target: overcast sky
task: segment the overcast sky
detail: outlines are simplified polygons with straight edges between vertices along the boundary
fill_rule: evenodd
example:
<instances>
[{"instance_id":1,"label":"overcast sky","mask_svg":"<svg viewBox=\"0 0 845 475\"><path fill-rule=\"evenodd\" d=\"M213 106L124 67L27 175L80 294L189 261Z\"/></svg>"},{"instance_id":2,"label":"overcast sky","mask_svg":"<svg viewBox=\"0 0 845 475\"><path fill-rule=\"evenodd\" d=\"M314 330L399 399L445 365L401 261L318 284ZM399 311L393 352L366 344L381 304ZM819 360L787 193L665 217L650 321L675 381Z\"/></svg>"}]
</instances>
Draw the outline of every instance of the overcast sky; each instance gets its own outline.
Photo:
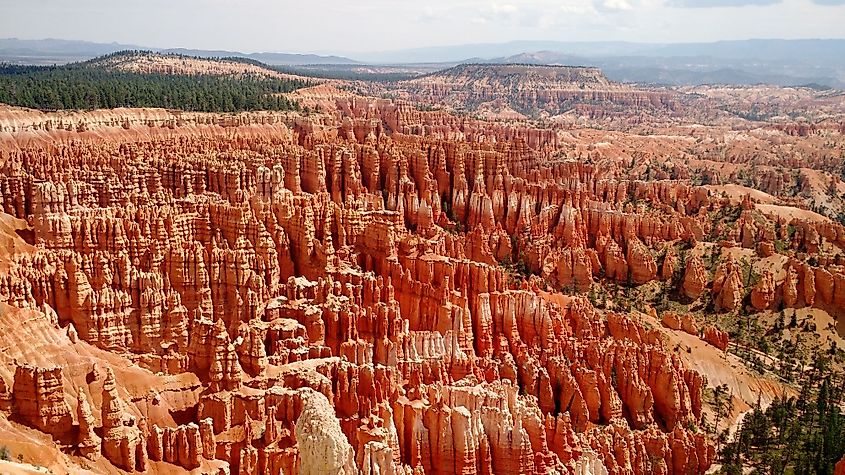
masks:
<instances>
[{"instance_id":1,"label":"overcast sky","mask_svg":"<svg viewBox=\"0 0 845 475\"><path fill-rule=\"evenodd\" d=\"M673 42L690 42L758 38L845 38L845 0L510 0L496 1L474 0L103 0L0 0L0 36L29 39L54 38L123 43L152 47L175 47L256 51L341 53L389 50L414 47L521 40Z\"/></svg>"}]
</instances>

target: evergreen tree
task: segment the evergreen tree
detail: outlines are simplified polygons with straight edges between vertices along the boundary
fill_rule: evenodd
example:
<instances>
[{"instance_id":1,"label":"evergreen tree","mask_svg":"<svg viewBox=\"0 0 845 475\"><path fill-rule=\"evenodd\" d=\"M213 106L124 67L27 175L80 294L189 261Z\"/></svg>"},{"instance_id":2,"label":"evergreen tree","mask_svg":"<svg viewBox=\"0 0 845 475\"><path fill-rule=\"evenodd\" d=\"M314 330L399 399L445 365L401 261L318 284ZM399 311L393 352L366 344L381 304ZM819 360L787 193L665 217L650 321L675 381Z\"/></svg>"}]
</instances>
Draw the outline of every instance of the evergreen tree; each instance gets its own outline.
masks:
<instances>
[{"instance_id":1,"label":"evergreen tree","mask_svg":"<svg viewBox=\"0 0 845 475\"><path fill-rule=\"evenodd\" d=\"M188 76L157 74L142 74L102 70L83 63L50 67L0 65L0 103L43 110L112 108L117 107L157 107L190 111L223 112L233 112L255 110L295 110L299 106L279 95L307 86L307 82L296 79L285 79L254 76L231 77L206 75Z\"/></svg>"},{"instance_id":2,"label":"evergreen tree","mask_svg":"<svg viewBox=\"0 0 845 475\"><path fill-rule=\"evenodd\" d=\"M766 410L762 410L759 403L743 420L733 440L725 445L720 452L724 473L734 473L746 466L754 467L762 473L779 474L832 474L835 466L845 453L845 423L840 407L842 394L841 375L830 372L825 361L817 361L817 366L805 376L798 398L776 398Z\"/></svg>"}]
</instances>

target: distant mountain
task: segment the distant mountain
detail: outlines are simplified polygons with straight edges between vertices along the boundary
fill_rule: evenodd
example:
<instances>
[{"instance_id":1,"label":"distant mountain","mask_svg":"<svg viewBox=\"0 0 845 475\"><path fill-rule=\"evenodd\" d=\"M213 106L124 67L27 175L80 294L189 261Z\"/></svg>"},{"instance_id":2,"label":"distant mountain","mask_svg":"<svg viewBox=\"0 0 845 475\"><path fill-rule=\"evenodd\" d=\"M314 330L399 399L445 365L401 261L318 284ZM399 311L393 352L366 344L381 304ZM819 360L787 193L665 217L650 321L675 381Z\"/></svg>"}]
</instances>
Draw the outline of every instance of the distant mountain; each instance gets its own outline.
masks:
<instances>
[{"instance_id":1,"label":"distant mountain","mask_svg":"<svg viewBox=\"0 0 845 475\"><path fill-rule=\"evenodd\" d=\"M358 62L348 58L340 56L325 56L313 54L277 53L268 52L252 53L244 53L229 51L216 51L175 48L173 49L155 50L164 53L173 53L191 56L208 58L215 57L239 57L251 59L271 65L292 65L331 64L359 64Z\"/></svg>"},{"instance_id":2,"label":"distant mountain","mask_svg":"<svg viewBox=\"0 0 845 475\"><path fill-rule=\"evenodd\" d=\"M473 44L436 47L416 48L402 50L355 53L354 57L361 61L380 64L397 63L469 62L467 58L478 60L510 56L530 51L552 51L559 52L566 51L572 54L595 54L603 51L610 55L613 51L619 54L633 54L642 50L645 45L640 45L633 43L613 42L591 43L569 43L549 41L514 41L506 43Z\"/></svg>"},{"instance_id":3,"label":"distant mountain","mask_svg":"<svg viewBox=\"0 0 845 475\"><path fill-rule=\"evenodd\" d=\"M795 40L773 39L752 39L737 41L723 41L711 43L699 43L656 45L647 55L660 57L697 56L706 56L722 59L742 59L769 62L793 62L797 61L809 64L816 64L825 63L830 66L845 67L845 39L799 39Z\"/></svg>"},{"instance_id":4,"label":"distant mountain","mask_svg":"<svg viewBox=\"0 0 845 475\"><path fill-rule=\"evenodd\" d=\"M393 74L386 70L396 66L423 65L425 70L445 69L459 63L514 63L544 65L581 65L601 68L610 79L616 81L676 85L717 84L744 85L761 83L785 86L812 84L845 89L845 39L822 39L788 40L773 39L669 44L614 42L517 41L505 43L474 44L360 53L353 54L354 60L347 56L264 52L250 53L223 50L173 49L155 49L132 45L50 39L42 40L13 39L0 39L0 61L16 64L61 64L86 60L123 50L147 50L201 57L240 57L275 66L310 66L309 74L319 75L321 70L331 69L330 77L359 77L361 73L350 69L365 65L379 65L380 75L387 77Z\"/></svg>"},{"instance_id":5,"label":"distant mountain","mask_svg":"<svg viewBox=\"0 0 845 475\"><path fill-rule=\"evenodd\" d=\"M490 63L510 63L560 65L578 64L599 67L614 81L648 83L671 85L723 84L738 85L768 84L783 86L798 86L812 83L839 88L845 87L845 66L837 67L834 53L824 61L817 59L815 63L807 58L820 58L825 56L817 50L802 57L796 53L796 59L790 61L775 58L775 53L761 53L759 58L751 59L705 56L645 56L641 55L619 56L582 56L564 52L548 51L525 52L509 56L489 59ZM724 56L735 54L725 51Z\"/></svg>"},{"instance_id":6,"label":"distant mountain","mask_svg":"<svg viewBox=\"0 0 845 475\"><path fill-rule=\"evenodd\" d=\"M0 62L19 64L61 64L86 60L123 50L134 50L143 49L136 45L132 45L113 43L97 43L82 41L76 41L56 39L30 40L23 40L15 38L0 39Z\"/></svg>"},{"instance_id":7,"label":"distant mountain","mask_svg":"<svg viewBox=\"0 0 845 475\"><path fill-rule=\"evenodd\" d=\"M801 39L797 40L762 39L754 40L723 41L708 43L682 43L670 44L615 42L516 41L504 43L494 43L459 45L361 53L353 54L356 59L370 63L449 62L462 61L468 58L494 58L507 57L535 51L544 51L582 57L659 57L663 58L680 57L706 57L723 60L770 61L801 62L812 64L824 63L834 66L845 66L845 39Z\"/></svg>"},{"instance_id":8,"label":"distant mountain","mask_svg":"<svg viewBox=\"0 0 845 475\"><path fill-rule=\"evenodd\" d=\"M204 58L221 57L239 57L251 59L271 65L339 64L356 64L356 61L340 56L325 56L310 54L276 53L271 52L249 53L221 50L204 50L177 48L164 49L114 43L98 43L52 39L38 40L9 39L0 39L0 61L16 64L63 64L71 62L84 61L108 54L126 50L145 50L166 53L173 53Z\"/></svg>"}]
</instances>

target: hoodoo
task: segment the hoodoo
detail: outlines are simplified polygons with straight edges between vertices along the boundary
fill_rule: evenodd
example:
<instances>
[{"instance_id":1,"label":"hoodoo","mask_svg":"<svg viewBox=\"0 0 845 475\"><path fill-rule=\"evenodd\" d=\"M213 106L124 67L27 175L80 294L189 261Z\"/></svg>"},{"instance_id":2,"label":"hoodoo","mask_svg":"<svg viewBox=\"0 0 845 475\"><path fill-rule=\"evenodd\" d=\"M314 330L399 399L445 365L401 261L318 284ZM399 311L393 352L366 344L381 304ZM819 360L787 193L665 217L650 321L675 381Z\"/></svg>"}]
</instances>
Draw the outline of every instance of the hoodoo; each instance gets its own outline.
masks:
<instances>
[{"instance_id":1,"label":"hoodoo","mask_svg":"<svg viewBox=\"0 0 845 475\"><path fill-rule=\"evenodd\" d=\"M845 186L842 182L845 111L842 94L819 87L653 86L613 80L619 69L501 63L402 66L357 64L282 70L244 57L214 58L132 50L65 67L0 66L0 142L0 473L333 474L352 475L491 474L576 474L833 473L845 451L841 407L845 341L840 334L845 302Z\"/></svg>"}]
</instances>

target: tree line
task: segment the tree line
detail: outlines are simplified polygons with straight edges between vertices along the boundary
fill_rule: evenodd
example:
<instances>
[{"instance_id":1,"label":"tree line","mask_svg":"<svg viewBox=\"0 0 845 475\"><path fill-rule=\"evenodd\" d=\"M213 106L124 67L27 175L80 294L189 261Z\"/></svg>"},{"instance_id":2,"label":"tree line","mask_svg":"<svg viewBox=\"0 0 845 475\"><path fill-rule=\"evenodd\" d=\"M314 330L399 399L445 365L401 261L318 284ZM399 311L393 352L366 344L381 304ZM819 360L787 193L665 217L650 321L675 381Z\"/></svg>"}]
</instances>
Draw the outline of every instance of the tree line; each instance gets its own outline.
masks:
<instances>
[{"instance_id":1,"label":"tree line","mask_svg":"<svg viewBox=\"0 0 845 475\"><path fill-rule=\"evenodd\" d=\"M15 106L44 110L113 108L120 107L153 107L208 112L232 112L262 110L299 110L299 104L280 95L309 85L305 80L270 78L258 76L231 77L206 75L188 76L110 71L79 64L62 66L30 66L0 65L0 102Z\"/></svg>"},{"instance_id":2,"label":"tree line","mask_svg":"<svg viewBox=\"0 0 845 475\"><path fill-rule=\"evenodd\" d=\"M842 412L845 380L840 372L830 369L826 356L822 356L817 360L815 369L806 372L798 397L783 396L775 399L764 411L759 404L745 416L734 436L721 450L722 473L739 475L749 468L754 473L779 475L786 474L833 474L835 464L845 455L845 416Z\"/></svg>"}]
</instances>

